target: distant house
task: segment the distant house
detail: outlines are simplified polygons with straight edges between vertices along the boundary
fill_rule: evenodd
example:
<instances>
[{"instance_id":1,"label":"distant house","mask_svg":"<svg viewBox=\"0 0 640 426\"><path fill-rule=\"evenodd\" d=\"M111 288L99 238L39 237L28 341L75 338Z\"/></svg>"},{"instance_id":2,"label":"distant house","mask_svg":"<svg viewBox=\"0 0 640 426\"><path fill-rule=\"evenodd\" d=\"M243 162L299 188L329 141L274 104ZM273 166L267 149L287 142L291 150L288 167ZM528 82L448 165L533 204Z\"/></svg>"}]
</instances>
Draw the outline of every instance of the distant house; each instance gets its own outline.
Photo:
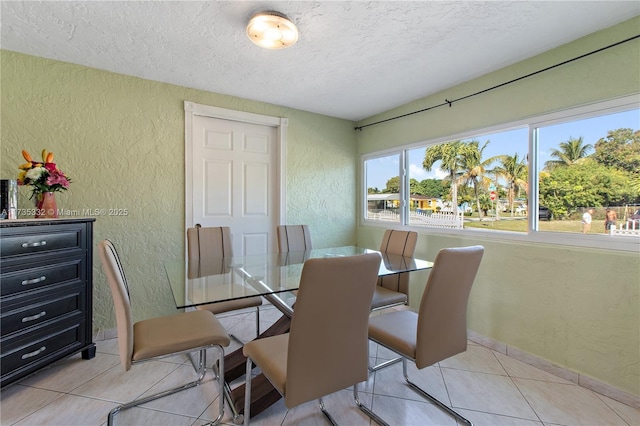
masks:
<instances>
[{"instance_id":1,"label":"distant house","mask_svg":"<svg viewBox=\"0 0 640 426\"><path fill-rule=\"evenodd\" d=\"M390 209L397 209L399 206L399 193L379 193L377 194L367 194L367 207L369 211L385 210Z\"/></svg>"},{"instance_id":2,"label":"distant house","mask_svg":"<svg viewBox=\"0 0 640 426\"><path fill-rule=\"evenodd\" d=\"M372 211L379 210L395 209L399 208L399 193L380 193L376 194L367 194L368 210ZM430 210L434 212L442 209L444 205L441 199L437 198L414 194L410 195L410 209L422 211Z\"/></svg>"},{"instance_id":3,"label":"distant house","mask_svg":"<svg viewBox=\"0 0 640 426\"><path fill-rule=\"evenodd\" d=\"M418 210L430 210L434 212L443 208L443 203L441 199L437 198L420 195L412 194L410 197L410 208Z\"/></svg>"}]
</instances>

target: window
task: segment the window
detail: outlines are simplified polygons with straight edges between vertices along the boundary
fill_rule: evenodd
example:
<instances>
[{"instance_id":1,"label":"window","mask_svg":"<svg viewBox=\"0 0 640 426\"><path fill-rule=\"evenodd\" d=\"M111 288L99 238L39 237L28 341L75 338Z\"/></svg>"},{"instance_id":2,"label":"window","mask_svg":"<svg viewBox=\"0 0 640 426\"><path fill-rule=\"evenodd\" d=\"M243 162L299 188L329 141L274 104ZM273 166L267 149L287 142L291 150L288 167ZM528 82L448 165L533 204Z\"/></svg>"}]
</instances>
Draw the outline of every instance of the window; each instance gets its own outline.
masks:
<instances>
[{"instance_id":1,"label":"window","mask_svg":"<svg viewBox=\"0 0 640 426\"><path fill-rule=\"evenodd\" d=\"M521 128L464 139L460 139L407 151L409 169L410 203L409 225L445 228L458 228L469 227L487 229L503 229L523 232L527 231L526 213L527 209L526 191L527 175L526 155L528 144L528 128ZM503 226L498 227L494 222L501 221Z\"/></svg>"},{"instance_id":2,"label":"window","mask_svg":"<svg viewBox=\"0 0 640 426\"><path fill-rule=\"evenodd\" d=\"M465 229L480 229L492 232L535 233L612 234L604 225L608 216L610 225L625 226L633 221L631 217L640 207L640 110L636 99L624 99L552 114L527 122L514 123L500 128L445 140L400 148L390 153L371 154L362 158L367 198L364 216L367 223L392 222L410 226L456 230ZM585 212L591 216L591 227L583 226Z\"/></svg>"},{"instance_id":3,"label":"window","mask_svg":"<svg viewBox=\"0 0 640 426\"><path fill-rule=\"evenodd\" d=\"M400 223L400 196L401 192L400 185L400 172L401 158L399 154L394 154L370 159L365 163L366 189L366 201L365 218L369 220Z\"/></svg>"},{"instance_id":4,"label":"window","mask_svg":"<svg viewBox=\"0 0 640 426\"><path fill-rule=\"evenodd\" d=\"M537 181L540 219L546 214L545 221L539 221L539 231L585 233L610 233L611 225L626 224L627 218L637 210L640 199L639 175L640 167L640 110L633 110L600 115L535 128L538 150L538 166Z\"/></svg>"}]
</instances>

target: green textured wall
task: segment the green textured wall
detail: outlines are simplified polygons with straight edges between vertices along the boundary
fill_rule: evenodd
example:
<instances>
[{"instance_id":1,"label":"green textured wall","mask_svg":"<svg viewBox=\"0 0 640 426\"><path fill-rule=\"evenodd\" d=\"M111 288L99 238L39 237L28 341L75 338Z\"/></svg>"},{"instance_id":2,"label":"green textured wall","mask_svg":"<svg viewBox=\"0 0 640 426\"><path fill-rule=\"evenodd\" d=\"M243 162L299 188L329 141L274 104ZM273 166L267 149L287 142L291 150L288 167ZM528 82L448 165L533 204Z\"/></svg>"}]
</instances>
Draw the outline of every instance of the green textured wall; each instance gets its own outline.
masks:
<instances>
[{"instance_id":1,"label":"green textured wall","mask_svg":"<svg viewBox=\"0 0 640 426\"><path fill-rule=\"evenodd\" d=\"M640 61L637 41L533 78L445 108L391 122L354 133L351 122L241 99L154 82L0 50L0 178L15 178L22 148L38 153L43 147L56 153L58 165L74 179L71 190L58 197L59 206L70 209L119 207L129 209L128 217L99 217L95 226L95 239L110 238L119 245L131 285L136 319L175 312L162 268L163 259L181 257L183 246L184 200L184 100L238 110L289 118L287 157L287 222L311 224L313 242L320 247L353 243L357 234L359 244L376 248L382 236L381 228L356 227L356 210L356 171L359 154L515 120L532 115L632 93L640 92ZM437 236L424 233L420 236L416 254L432 259L440 247L482 243L488 249L472 295L469 317L470 327L477 332L640 396L640 320L639 313L640 261L637 254L580 249L539 244L522 244L491 239ZM362 124L421 109L480 90L636 34L640 19L636 19L518 64L363 121ZM115 327L109 294L96 257L94 261L95 313L94 332ZM21 206L26 205L23 191Z\"/></svg>"},{"instance_id":2,"label":"green textured wall","mask_svg":"<svg viewBox=\"0 0 640 426\"><path fill-rule=\"evenodd\" d=\"M183 101L188 100L208 105L289 119L287 145L287 222L309 224L314 242L318 247L354 244L355 238L355 191L357 163L353 122L247 100L165 84L3 50L0 54L1 136L0 178L15 178L22 163L21 149L26 149L39 157L43 147L55 153L55 162L74 180L69 191L57 195L58 207L71 210L120 208L129 210L126 216L99 215L95 224L95 241L110 238L119 247L131 288L135 320L177 312L162 267L165 259L182 258L184 247L184 118ZM94 332L115 328L111 297L96 253L94 260ZM20 207L32 207L27 188L21 188Z\"/></svg>"},{"instance_id":3,"label":"green textured wall","mask_svg":"<svg viewBox=\"0 0 640 426\"><path fill-rule=\"evenodd\" d=\"M431 258L443 247L482 244L487 250L470 299L469 328L480 334L542 358L635 395L640 395L640 257L638 253L609 251L524 242L501 241L497 235L487 238L466 233L464 237L433 235L427 231L419 235L416 256ZM426 140L508 122L556 110L640 92L640 40L636 40L525 80L455 104L450 108L441 108L367 128L357 134L359 153L366 153L391 146ZM531 59L358 123L360 125L418 110L469 94L544 68L635 35L640 27L640 18L635 18L613 28L594 34ZM376 247L382 236L380 228L358 227L358 244Z\"/></svg>"}]
</instances>

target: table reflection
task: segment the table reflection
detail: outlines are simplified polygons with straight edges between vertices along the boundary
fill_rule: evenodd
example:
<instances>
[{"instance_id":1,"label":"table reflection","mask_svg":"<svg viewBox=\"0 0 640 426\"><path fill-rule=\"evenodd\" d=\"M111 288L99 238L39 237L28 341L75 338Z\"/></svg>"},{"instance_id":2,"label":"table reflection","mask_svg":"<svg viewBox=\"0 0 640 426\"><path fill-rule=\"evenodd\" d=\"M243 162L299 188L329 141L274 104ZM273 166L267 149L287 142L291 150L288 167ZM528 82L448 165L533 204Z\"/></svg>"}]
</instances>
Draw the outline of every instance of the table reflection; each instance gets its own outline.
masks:
<instances>
[{"instance_id":1,"label":"table reflection","mask_svg":"<svg viewBox=\"0 0 640 426\"><path fill-rule=\"evenodd\" d=\"M355 246L346 246L304 251L278 253L250 256L236 256L229 258L209 257L183 262L178 261L168 262L165 266L167 275L177 307L182 308L237 299L259 295L266 296L275 295L298 289L304 262L311 258L358 255L373 252L380 253L382 257L379 276L401 273L430 268L433 263L418 259L385 253Z\"/></svg>"}]
</instances>

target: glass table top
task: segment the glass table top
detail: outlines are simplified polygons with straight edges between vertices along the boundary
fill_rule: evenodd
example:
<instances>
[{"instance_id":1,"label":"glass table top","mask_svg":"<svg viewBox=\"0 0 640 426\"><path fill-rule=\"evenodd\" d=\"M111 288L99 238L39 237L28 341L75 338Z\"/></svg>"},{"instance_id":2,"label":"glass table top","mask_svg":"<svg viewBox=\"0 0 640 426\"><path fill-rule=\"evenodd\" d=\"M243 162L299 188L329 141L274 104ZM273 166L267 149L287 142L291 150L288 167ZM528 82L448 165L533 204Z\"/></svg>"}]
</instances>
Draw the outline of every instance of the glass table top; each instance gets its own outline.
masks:
<instances>
[{"instance_id":1,"label":"glass table top","mask_svg":"<svg viewBox=\"0 0 640 426\"><path fill-rule=\"evenodd\" d=\"M260 295L264 296L288 292L298 289L303 265L307 259L324 257L347 256L376 252L381 254L382 260L379 271L380 276L432 268L433 263L425 260L384 253L378 251L355 246L346 246L295 252L290 252L248 256L217 258L202 258L195 262L173 261L165 263L165 271L178 309L205 304L239 299Z\"/></svg>"}]
</instances>

